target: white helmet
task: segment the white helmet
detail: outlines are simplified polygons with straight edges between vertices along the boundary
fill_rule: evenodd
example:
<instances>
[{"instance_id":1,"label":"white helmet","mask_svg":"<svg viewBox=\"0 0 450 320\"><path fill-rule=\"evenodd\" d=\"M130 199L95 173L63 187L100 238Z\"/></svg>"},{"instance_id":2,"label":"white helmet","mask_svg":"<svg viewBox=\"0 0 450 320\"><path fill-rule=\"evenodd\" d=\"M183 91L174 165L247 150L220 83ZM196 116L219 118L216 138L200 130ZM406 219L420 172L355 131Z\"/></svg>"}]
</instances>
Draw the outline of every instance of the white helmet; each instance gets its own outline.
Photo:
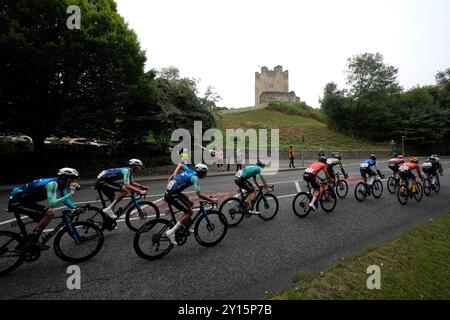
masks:
<instances>
[{"instance_id":1,"label":"white helmet","mask_svg":"<svg viewBox=\"0 0 450 320\"><path fill-rule=\"evenodd\" d=\"M130 166L133 165L139 166L143 166L143 164L141 160L137 159L130 159L128 163Z\"/></svg>"},{"instance_id":2,"label":"white helmet","mask_svg":"<svg viewBox=\"0 0 450 320\"><path fill-rule=\"evenodd\" d=\"M79 174L77 170L72 168L64 167L66 168L63 168L59 169L58 174L58 176L70 176L79 177Z\"/></svg>"},{"instance_id":3,"label":"white helmet","mask_svg":"<svg viewBox=\"0 0 450 320\"><path fill-rule=\"evenodd\" d=\"M208 168L207 165L200 163L199 163L195 165L195 170L199 172L208 172Z\"/></svg>"}]
</instances>

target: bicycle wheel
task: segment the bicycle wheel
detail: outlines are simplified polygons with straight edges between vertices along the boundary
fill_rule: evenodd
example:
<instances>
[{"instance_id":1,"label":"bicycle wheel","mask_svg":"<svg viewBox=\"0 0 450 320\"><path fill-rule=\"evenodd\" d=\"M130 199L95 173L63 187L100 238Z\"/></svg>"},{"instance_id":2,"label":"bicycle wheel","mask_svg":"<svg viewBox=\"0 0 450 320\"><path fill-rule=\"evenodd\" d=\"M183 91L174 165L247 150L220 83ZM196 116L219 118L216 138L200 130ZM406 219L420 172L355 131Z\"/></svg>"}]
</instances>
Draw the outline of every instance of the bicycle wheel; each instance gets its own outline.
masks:
<instances>
[{"instance_id":1,"label":"bicycle wheel","mask_svg":"<svg viewBox=\"0 0 450 320\"><path fill-rule=\"evenodd\" d=\"M380 180L376 180L373 185L372 192L374 198L378 199L382 196L383 192L383 184Z\"/></svg>"},{"instance_id":2,"label":"bicycle wheel","mask_svg":"<svg viewBox=\"0 0 450 320\"><path fill-rule=\"evenodd\" d=\"M355 198L360 202L364 201L367 197L367 194L366 185L364 182L360 182L356 185L355 190Z\"/></svg>"},{"instance_id":3,"label":"bicycle wheel","mask_svg":"<svg viewBox=\"0 0 450 320\"><path fill-rule=\"evenodd\" d=\"M194 232L195 238L199 244L203 246L210 247L217 245L221 241L222 241L226 234L228 225L227 223L227 219L220 211L212 210L207 213L207 218L205 215L201 215L197 220L194 228Z\"/></svg>"},{"instance_id":4,"label":"bicycle wheel","mask_svg":"<svg viewBox=\"0 0 450 320\"><path fill-rule=\"evenodd\" d=\"M390 176L387 182L387 188L390 193L393 194L396 192L397 186L395 178L391 176L391 178Z\"/></svg>"},{"instance_id":5,"label":"bicycle wheel","mask_svg":"<svg viewBox=\"0 0 450 320\"><path fill-rule=\"evenodd\" d=\"M130 206L126 213L125 220L127 227L131 230L135 232L144 224L151 219L160 217L159 209L153 202L149 201L136 201L142 212L142 216L139 211L134 204Z\"/></svg>"},{"instance_id":6,"label":"bicycle wheel","mask_svg":"<svg viewBox=\"0 0 450 320\"><path fill-rule=\"evenodd\" d=\"M157 218L147 222L139 228L134 237L133 246L136 253L139 257L149 260L154 260L159 259L170 252L174 246L165 234L173 225L171 221L165 219Z\"/></svg>"},{"instance_id":7,"label":"bicycle wheel","mask_svg":"<svg viewBox=\"0 0 450 320\"><path fill-rule=\"evenodd\" d=\"M397 190L397 195L398 201L399 201L401 205L406 205L408 200L408 190L405 184L401 184Z\"/></svg>"},{"instance_id":8,"label":"bicycle wheel","mask_svg":"<svg viewBox=\"0 0 450 320\"><path fill-rule=\"evenodd\" d=\"M336 193L339 198L344 198L347 196L348 192L348 185L346 181L345 180L341 180L337 183L336 188Z\"/></svg>"},{"instance_id":9,"label":"bicycle wheel","mask_svg":"<svg viewBox=\"0 0 450 320\"><path fill-rule=\"evenodd\" d=\"M420 182L416 182L416 193L414 193L414 199L418 202L420 202L422 200L424 191L423 192L423 187L421 183Z\"/></svg>"},{"instance_id":10,"label":"bicycle wheel","mask_svg":"<svg viewBox=\"0 0 450 320\"><path fill-rule=\"evenodd\" d=\"M83 262L88 260L95 256L99 252L103 245L104 241L103 233L97 225L86 221L79 221L71 223L71 227L65 226L58 232L55 238L53 247L56 255L61 259L68 262L75 263Z\"/></svg>"},{"instance_id":11,"label":"bicycle wheel","mask_svg":"<svg viewBox=\"0 0 450 320\"><path fill-rule=\"evenodd\" d=\"M224 214L227 220L227 223L229 227L233 227L237 225L242 221L244 217L243 212L244 211L243 204L241 204L241 200L238 198L236 198L232 197L234 198L229 198L224 201L220 206L219 210Z\"/></svg>"},{"instance_id":12,"label":"bicycle wheel","mask_svg":"<svg viewBox=\"0 0 450 320\"><path fill-rule=\"evenodd\" d=\"M0 231L0 277L5 275L9 273L18 268L25 258L25 252L21 248L25 246L25 241L19 234L7 231Z\"/></svg>"},{"instance_id":13,"label":"bicycle wheel","mask_svg":"<svg viewBox=\"0 0 450 320\"><path fill-rule=\"evenodd\" d=\"M329 188L324 192L323 192L320 198L320 204L322 208L325 212L332 212L335 208L337 204L337 197L335 192L333 188Z\"/></svg>"},{"instance_id":14,"label":"bicycle wheel","mask_svg":"<svg viewBox=\"0 0 450 320\"><path fill-rule=\"evenodd\" d=\"M106 217L104 212L100 208L92 206L88 205L90 206L82 207L84 210L83 214L82 212L78 217L79 221L85 221L90 222L96 224L103 232L106 228L106 222L105 224Z\"/></svg>"},{"instance_id":15,"label":"bicycle wheel","mask_svg":"<svg viewBox=\"0 0 450 320\"><path fill-rule=\"evenodd\" d=\"M311 208L310 209L309 205L312 199L312 195L309 193L303 192L301 192L297 194L293 200L292 204L293 210L296 216L300 218L306 218L310 212Z\"/></svg>"},{"instance_id":16,"label":"bicycle wheel","mask_svg":"<svg viewBox=\"0 0 450 320\"><path fill-rule=\"evenodd\" d=\"M273 219L277 214L279 209L279 203L277 198L275 195L266 193L264 196L259 198L256 203L256 209L259 213L259 217L264 221L269 221Z\"/></svg>"},{"instance_id":17,"label":"bicycle wheel","mask_svg":"<svg viewBox=\"0 0 450 320\"><path fill-rule=\"evenodd\" d=\"M425 179L425 180L423 184L423 191L426 196L429 196L431 193L432 188L431 184L431 180L429 178Z\"/></svg>"}]
</instances>

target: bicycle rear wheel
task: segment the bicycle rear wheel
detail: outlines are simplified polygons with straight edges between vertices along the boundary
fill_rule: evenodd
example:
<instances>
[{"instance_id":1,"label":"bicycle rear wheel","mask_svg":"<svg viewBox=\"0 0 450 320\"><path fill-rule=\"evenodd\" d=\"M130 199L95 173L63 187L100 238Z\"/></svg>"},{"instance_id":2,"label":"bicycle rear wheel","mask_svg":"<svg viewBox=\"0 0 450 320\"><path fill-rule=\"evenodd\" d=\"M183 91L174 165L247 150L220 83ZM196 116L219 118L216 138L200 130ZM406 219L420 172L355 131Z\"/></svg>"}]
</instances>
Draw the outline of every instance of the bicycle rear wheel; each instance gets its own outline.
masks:
<instances>
[{"instance_id":1,"label":"bicycle rear wheel","mask_svg":"<svg viewBox=\"0 0 450 320\"><path fill-rule=\"evenodd\" d=\"M360 202L364 201L367 197L367 188L365 183L364 182L360 182L356 185L355 190L355 198Z\"/></svg>"},{"instance_id":2,"label":"bicycle rear wheel","mask_svg":"<svg viewBox=\"0 0 450 320\"><path fill-rule=\"evenodd\" d=\"M125 220L127 227L131 230L135 232L143 225L151 219L156 219L160 217L159 209L153 202L149 201L137 201L137 203L140 208L141 212L139 212L138 208L134 204L128 209L126 213Z\"/></svg>"},{"instance_id":3,"label":"bicycle rear wheel","mask_svg":"<svg viewBox=\"0 0 450 320\"><path fill-rule=\"evenodd\" d=\"M86 221L80 221L71 223L71 227L66 226L61 229L57 234L54 241L54 250L56 255L61 259L68 262L75 263L83 262L88 260L95 256L99 252L103 245L104 241L103 233L97 225Z\"/></svg>"},{"instance_id":4,"label":"bicycle rear wheel","mask_svg":"<svg viewBox=\"0 0 450 320\"><path fill-rule=\"evenodd\" d=\"M90 222L96 224L103 232L106 228L106 222L105 224L106 218L105 214L100 208L88 205L89 206L81 207L85 210L78 217L79 222L80 221L85 221Z\"/></svg>"},{"instance_id":5,"label":"bicycle rear wheel","mask_svg":"<svg viewBox=\"0 0 450 320\"><path fill-rule=\"evenodd\" d=\"M339 198L344 198L347 196L348 192L348 185L346 181L344 180L339 180L339 181L336 186L336 193Z\"/></svg>"},{"instance_id":6,"label":"bicycle rear wheel","mask_svg":"<svg viewBox=\"0 0 450 320\"><path fill-rule=\"evenodd\" d=\"M405 184L401 184L398 189L397 191L397 195L398 201L399 201L401 205L406 205L408 200L408 189L406 185Z\"/></svg>"},{"instance_id":7,"label":"bicycle rear wheel","mask_svg":"<svg viewBox=\"0 0 450 320\"><path fill-rule=\"evenodd\" d=\"M197 220L194 228L194 232L195 238L200 245L208 247L211 247L216 245L223 240L227 232L227 226L228 226L226 217L219 211L215 210L207 212L207 219L204 214L200 216Z\"/></svg>"},{"instance_id":8,"label":"bicycle rear wheel","mask_svg":"<svg viewBox=\"0 0 450 320\"><path fill-rule=\"evenodd\" d=\"M416 182L416 193L414 193L414 199L418 202L420 202L422 200L423 196L423 187L421 183L420 182Z\"/></svg>"},{"instance_id":9,"label":"bicycle rear wheel","mask_svg":"<svg viewBox=\"0 0 450 320\"><path fill-rule=\"evenodd\" d=\"M397 185L394 177L390 176L387 182L387 187L388 191L392 194L394 194L397 188Z\"/></svg>"},{"instance_id":10,"label":"bicycle rear wheel","mask_svg":"<svg viewBox=\"0 0 450 320\"><path fill-rule=\"evenodd\" d=\"M256 205L256 211L258 211L260 215L258 215L261 219L265 221L269 221L273 219L277 214L279 209L279 204L278 200L275 195L271 194L265 194L264 197L261 197L257 200Z\"/></svg>"},{"instance_id":11,"label":"bicycle rear wheel","mask_svg":"<svg viewBox=\"0 0 450 320\"><path fill-rule=\"evenodd\" d=\"M300 218L306 218L309 214L311 209L309 205L312 199L311 193L301 192L297 194L293 200L292 204L293 210L296 216Z\"/></svg>"},{"instance_id":12,"label":"bicycle rear wheel","mask_svg":"<svg viewBox=\"0 0 450 320\"><path fill-rule=\"evenodd\" d=\"M232 197L234 198L229 198L224 201L220 206L219 210L224 214L227 220L227 223L229 227L233 227L238 225L243 219L244 217L243 213L244 211L243 204L239 198L238 198Z\"/></svg>"},{"instance_id":13,"label":"bicycle rear wheel","mask_svg":"<svg viewBox=\"0 0 450 320\"><path fill-rule=\"evenodd\" d=\"M140 227L134 236L133 246L137 255L142 258L148 260L153 260L160 259L171 251L174 246L169 240L165 233L174 226L171 221L164 219L158 218L149 221Z\"/></svg>"},{"instance_id":14,"label":"bicycle rear wheel","mask_svg":"<svg viewBox=\"0 0 450 320\"><path fill-rule=\"evenodd\" d=\"M423 191L426 196L429 196L431 193L432 188L431 184L431 180L429 178L425 179L425 180L423 184Z\"/></svg>"},{"instance_id":15,"label":"bicycle rear wheel","mask_svg":"<svg viewBox=\"0 0 450 320\"><path fill-rule=\"evenodd\" d=\"M374 197L374 198L378 199L382 196L383 192L383 184L380 180L376 180L373 185L372 189L372 193Z\"/></svg>"},{"instance_id":16,"label":"bicycle rear wheel","mask_svg":"<svg viewBox=\"0 0 450 320\"><path fill-rule=\"evenodd\" d=\"M23 248L25 244L25 241L19 234L7 231L0 231L0 277L5 275L11 272L20 266L20 264L24 261L25 255Z\"/></svg>"}]
</instances>

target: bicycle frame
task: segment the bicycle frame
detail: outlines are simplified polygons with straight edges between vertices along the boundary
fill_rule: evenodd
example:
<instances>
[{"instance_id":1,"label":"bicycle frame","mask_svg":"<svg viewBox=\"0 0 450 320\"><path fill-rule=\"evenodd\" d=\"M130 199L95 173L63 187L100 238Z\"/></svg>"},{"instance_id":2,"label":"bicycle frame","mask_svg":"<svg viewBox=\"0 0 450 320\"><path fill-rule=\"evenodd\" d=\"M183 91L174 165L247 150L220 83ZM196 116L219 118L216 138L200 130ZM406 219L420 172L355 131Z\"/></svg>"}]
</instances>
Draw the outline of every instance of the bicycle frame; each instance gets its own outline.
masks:
<instances>
[{"instance_id":1,"label":"bicycle frame","mask_svg":"<svg viewBox=\"0 0 450 320\"><path fill-rule=\"evenodd\" d=\"M192 224L190 225L193 225L196 220L201 216L199 215L204 215L207 222L210 224L210 221L207 214L207 210L204 208L204 204L200 203L200 205L196 207L192 207L192 209L200 208L197 213L193 214L191 217ZM168 205L171 215L171 220L174 225L178 222L177 221L175 215L177 213L184 212L180 210L179 210L175 212L174 211L172 206L169 202Z\"/></svg>"},{"instance_id":2,"label":"bicycle frame","mask_svg":"<svg viewBox=\"0 0 450 320\"><path fill-rule=\"evenodd\" d=\"M80 242L78 232L74 229L72 224L72 220L69 214L71 211L62 211L62 221L49 233L42 236L42 243L46 243L66 225L72 236L77 246ZM22 220L19 213L13 212L16 219L17 224L20 230L21 235L27 240L29 233L26 231L25 224ZM32 221L26 224L36 222Z\"/></svg>"},{"instance_id":3,"label":"bicycle frame","mask_svg":"<svg viewBox=\"0 0 450 320\"><path fill-rule=\"evenodd\" d=\"M138 204L138 199L142 198L141 197L137 198L136 199L135 192L131 192L130 195L131 199L123 209L122 211L118 212L117 219L124 213L133 205L138 209L139 215L142 219L145 215L142 210L140 206ZM99 199L101 203L104 210L107 206L106 205L106 201L104 198L103 194L100 189L97 189L99 197Z\"/></svg>"}]
</instances>

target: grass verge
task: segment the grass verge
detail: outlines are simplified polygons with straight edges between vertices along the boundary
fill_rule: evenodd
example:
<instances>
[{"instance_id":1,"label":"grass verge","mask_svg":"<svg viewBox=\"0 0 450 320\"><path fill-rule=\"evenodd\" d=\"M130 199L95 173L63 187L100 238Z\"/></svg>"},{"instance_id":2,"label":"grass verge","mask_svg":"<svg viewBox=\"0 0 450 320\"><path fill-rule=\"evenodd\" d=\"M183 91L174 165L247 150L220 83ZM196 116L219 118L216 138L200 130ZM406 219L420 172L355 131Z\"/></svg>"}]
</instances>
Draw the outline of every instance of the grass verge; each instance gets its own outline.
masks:
<instances>
[{"instance_id":1,"label":"grass verge","mask_svg":"<svg viewBox=\"0 0 450 320\"><path fill-rule=\"evenodd\" d=\"M304 270L298 272L294 279L294 286L285 290L279 294L266 297L275 300L302 299L407 299L450 299L450 213L430 223L416 227L412 230L388 243L371 248L365 253L354 257L344 258L336 265L324 273L314 274ZM381 280L381 289L368 290L367 286L368 278L374 273L367 273L367 268L372 265L376 265L380 268Z\"/></svg>"}]
</instances>

